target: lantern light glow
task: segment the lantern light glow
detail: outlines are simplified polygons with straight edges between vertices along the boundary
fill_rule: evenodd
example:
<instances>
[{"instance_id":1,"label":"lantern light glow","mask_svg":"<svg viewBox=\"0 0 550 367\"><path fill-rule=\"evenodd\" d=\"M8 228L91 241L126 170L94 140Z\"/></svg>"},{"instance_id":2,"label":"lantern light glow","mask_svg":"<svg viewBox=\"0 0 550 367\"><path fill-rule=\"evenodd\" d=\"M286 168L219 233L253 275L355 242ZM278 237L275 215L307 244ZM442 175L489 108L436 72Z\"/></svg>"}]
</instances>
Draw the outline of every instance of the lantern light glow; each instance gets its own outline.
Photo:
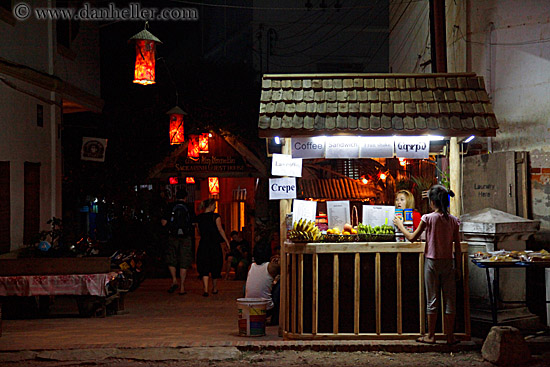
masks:
<instances>
[{"instance_id":1,"label":"lantern light glow","mask_svg":"<svg viewBox=\"0 0 550 367\"><path fill-rule=\"evenodd\" d=\"M169 132L170 144L172 145L176 144L180 144L184 142L184 116L187 114L182 109L176 106L167 112L168 115L170 115L170 123Z\"/></svg>"},{"instance_id":2,"label":"lantern light glow","mask_svg":"<svg viewBox=\"0 0 550 367\"><path fill-rule=\"evenodd\" d=\"M178 181L178 177L170 177L169 179L169 183L170 185L174 185L178 184L179 180Z\"/></svg>"},{"instance_id":3,"label":"lantern light glow","mask_svg":"<svg viewBox=\"0 0 550 367\"><path fill-rule=\"evenodd\" d=\"M204 133L199 136L199 152L202 153L209 153L209 135L208 133Z\"/></svg>"},{"instance_id":4,"label":"lantern light glow","mask_svg":"<svg viewBox=\"0 0 550 367\"><path fill-rule=\"evenodd\" d=\"M195 180L194 177L187 177L186 180L186 184L195 184Z\"/></svg>"},{"instance_id":5,"label":"lantern light glow","mask_svg":"<svg viewBox=\"0 0 550 367\"><path fill-rule=\"evenodd\" d=\"M135 41L136 55L134 78L133 82L139 84L146 85L155 84L155 73L156 51L156 43L162 43L159 39L152 34L145 29L130 38L130 42ZM149 25L146 22L146 28Z\"/></svg>"},{"instance_id":6,"label":"lantern light glow","mask_svg":"<svg viewBox=\"0 0 550 367\"><path fill-rule=\"evenodd\" d=\"M188 157L198 159L200 150L199 149L199 136L197 135L191 135L189 136L188 147Z\"/></svg>"},{"instance_id":7,"label":"lantern light glow","mask_svg":"<svg viewBox=\"0 0 550 367\"><path fill-rule=\"evenodd\" d=\"M219 184L219 178L217 177L209 177L208 180L209 193L212 195L216 195L219 194L220 189Z\"/></svg>"}]
</instances>

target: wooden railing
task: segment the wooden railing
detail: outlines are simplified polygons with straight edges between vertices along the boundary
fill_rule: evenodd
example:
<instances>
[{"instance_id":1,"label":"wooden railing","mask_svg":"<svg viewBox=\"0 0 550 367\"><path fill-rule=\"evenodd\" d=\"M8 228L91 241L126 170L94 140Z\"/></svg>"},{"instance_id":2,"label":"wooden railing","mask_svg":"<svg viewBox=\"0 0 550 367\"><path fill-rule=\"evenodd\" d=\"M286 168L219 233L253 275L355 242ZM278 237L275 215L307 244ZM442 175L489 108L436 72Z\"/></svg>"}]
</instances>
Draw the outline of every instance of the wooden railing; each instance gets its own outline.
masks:
<instances>
[{"instance_id":1,"label":"wooden railing","mask_svg":"<svg viewBox=\"0 0 550 367\"><path fill-rule=\"evenodd\" d=\"M297 244L288 242L283 245L281 263L281 315L283 334L286 339L412 339L424 333L426 328L426 311L424 283L424 243L331 243ZM462 242L462 278L457 284L457 312L455 334L460 340L470 340L470 327L467 244ZM441 337L443 317L439 317L437 336Z\"/></svg>"}]
</instances>

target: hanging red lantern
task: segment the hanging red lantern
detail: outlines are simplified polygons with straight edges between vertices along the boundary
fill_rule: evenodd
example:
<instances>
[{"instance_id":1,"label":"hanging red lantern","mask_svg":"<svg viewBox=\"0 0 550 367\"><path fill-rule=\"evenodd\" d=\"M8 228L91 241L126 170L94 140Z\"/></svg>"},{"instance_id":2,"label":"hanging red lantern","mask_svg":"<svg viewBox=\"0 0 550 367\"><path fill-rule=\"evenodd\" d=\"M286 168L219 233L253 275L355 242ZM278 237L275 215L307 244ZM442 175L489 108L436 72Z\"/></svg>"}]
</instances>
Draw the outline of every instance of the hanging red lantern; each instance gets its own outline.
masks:
<instances>
[{"instance_id":1,"label":"hanging red lantern","mask_svg":"<svg viewBox=\"0 0 550 367\"><path fill-rule=\"evenodd\" d=\"M130 38L129 42L135 41L136 52L136 56L134 78L133 82L139 84L145 85L154 84L155 82L156 43L162 43L159 39L152 34L146 29L145 29ZM146 23L145 27L147 28L148 24Z\"/></svg>"},{"instance_id":2,"label":"hanging red lantern","mask_svg":"<svg viewBox=\"0 0 550 367\"><path fill-rule=\"evenodd\" d=\"M186 180L186 184L195 184L195 180L194 177L187 177Z\"/></svg>"},{"instance_id":3,"label":"hanging red lantern","mask_svg":"<svg viewBox=\"0 0 550 367\"><path fill-rule=\"evenodd\" d=\"M198 158L199 156L199 139L198 135L191 135L189 136L188 145L188 157L191 158Z\"/></svg>"},{"instance_id":4,"label":"hanging red lantern","mask_svg":"<svg viewBox=\"0 0 550 367\"><path fill-rule=\"evenodd\" d=\"M170 185L174 185L178 184L179 180L178 181L178 177L170 177L169 179L169 183Z\"/></svg>"},{"instance_id":5,"label":"hanging red lantern","mask_svg":"<svg viewBox=\"0 0 550 367\"><path fill-rule=\"evenodd\" d=\"M181 108L176 106L168 111L167 113L170 117L170 124L169 131L170 143L171 145L180 144L184 142L184 116L187 115Z\"/></svg>"},{"instance_id":6,"label":"hanging red lantern","mask_svg":"<svg viewBox=\"0 0 550 367\"><path fill-rule=\"evenodd\" d=\"M209 177L208 180L209 192L211 195L215 195L219 194L220 189L219 184L219 178L217 177Z\"/></svg>"},{"instance_id":7,"label":"hanging red lantern","mask_svg":"<svg viewBox=\"0 0 550 367\"><path fill-rule=\"evenodd\" d=\"M207 133L202 133L199 138L199 147L200 153L209 153L209 134Z\"/></svg>"}]
</instances>

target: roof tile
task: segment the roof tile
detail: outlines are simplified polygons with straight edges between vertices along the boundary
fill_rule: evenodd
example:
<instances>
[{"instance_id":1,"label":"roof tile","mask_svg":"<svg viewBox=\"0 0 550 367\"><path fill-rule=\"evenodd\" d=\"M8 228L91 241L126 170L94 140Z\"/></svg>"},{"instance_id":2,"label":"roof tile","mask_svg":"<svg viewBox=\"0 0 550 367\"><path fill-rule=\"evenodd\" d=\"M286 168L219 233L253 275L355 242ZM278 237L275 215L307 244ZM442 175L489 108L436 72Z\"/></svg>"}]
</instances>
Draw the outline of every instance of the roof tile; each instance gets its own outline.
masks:
<instances>
[{"instance_id":1,"label":"roof tile","mask_svg":"<svg viewBox=\"0 0 550 367\"><path fill-rule=\"evenodd\" d=\"M459 117L457 116L451 116L450 119L450 125L452 129L458 130L462 129L462 123Z\"/></svg>"},{"instance_id":2,"label":"roof tile","mask_svg":"<svg viewBox=\"0 0 550 367\"><path fill-rule=\"evenodd\" d=\"M464 114L473 114L473 106L469 103L461 103L462 110Z\"/></svg>"},{"instance_id":3,"label":"roof tile","mask_svg":"<svg viewBox=\"0 0 550 367\"><path fill-rule=\"evenodd\" d=\"M336 95L336 99L340 102L344 102L348 100L348 91L344 90L340 90L342 91L338 91Z\"/></svg>"},{"instance_id":4,"label":"roof tile","mask_svg":"<svg viewBox=\"0 0 550 367\"><path fill-rule=\"evenodd\" d=\"M330 102L328 103L327 104L327 114L336 114L338 111L338 103L336 102Z\"/></svg>"},{"instance_id":5,"label":"roof tile","mask_svg":"<svg viewBox=\"0 0 550 367\"><path fill-rule=\"evenodd\" d=\"M340 129L348 128L348 120L347 116L342 115L338 115L336 119L336 127Z\"/></svg>"},{"instance_id":6,"label":"roof tile","mask_svg":"<svg viewBox=\"0 0 550 367\"><path fill-rule=\"evenodd\" d=\"M347 99L348 97L348 101L353 102L357 101L357 91L355 90L351 90L347 91L348 94Z\"/></svg>"},{"instance_id":7,"label":"roof tile","mask_svg":"<svg viewBox=\"0 0 550 367\"><path fill-rule=\"evenodd\" d=\"M434 100L434 96L432 91L430 90L425 90L427 91L422 91L422 98L424 102L433 102Z\"/></svg>"},{"instance_id":8,"label":"roof tile","mask_svg":"<svg viewBox=\"0 0 550 367\"><path fill-rule=\"evenodd\" d=\"M450 111L453 114L460 114L462 113L462 109L460 103L458 102L452 102L454 103L449 103Z\"/></svg>"},{"instance_id":9,"label":"roof tile","mask_svg":"<svg viewBox=\"0 0 550 367\"><path fill-rule=\"evenodd\" d=\"M406 90L402 91L401 92L401 100L404 102L410 102L411 100L411 95L410 91Z\"/></svg>"},{"instance_id":10,"label":"roof tile","mask_svg":"<svg viewBox=\"0 0 550 367\"><path fill-rule=\"evenodd\" d=\"M322 102L326 100L325 93L325 91L324 90L314 91L314 101L318 102Z\"/></svg>"},{"instance_id":11,"label":"roof tile","mask_svg":"<svg viewBox=\"0 0 550 367\"><path fill-rule=\"evenodd\" d=\"M423 115L428 114L428 104L425 102L421 102L423 103L418 103L416 104L416 108L418 113Z\"/></svg>"},{"instance_id":12,"label":"roof tile","mask_svg":"<svg viewBox=\"0 0 550 367\"><path fill-rule=\"evenodd\" d=\"M464 91L456 91L455 93L456 101L461 102L466 102L466 96Z\"/></svg>"},{"instance_id":13,"label":"roof tile","mask_svg":"<svg viewBox=\"0 0 550 367\"><path fill-rule=\"evenodd\" d=\"M297 90L294 90L293 97L292 99L296 102L299 102L303 100L304 91L301 89Z\"/></svg>"},{"instance_id":14,"label":"roof tile","mask_svg":"<svg viewBox=\"0 0 550 367\"><path fill-rule=\"evenodd\" d=\"M419 116L414 119L414 120L416 128L421 130L425 130L427 127L427 123L425 118L421 116Z\"/></svg>"},{"instance_id":15,"label":"roof tile","mask_svg":"<svg viewBox=\"0 0 550 367\"><path fill-rule=\"evenodd\" d=\"M357 96L357 100L361 102L369 100L368 99L368 91L364 90L360 91L358 91Z\"/></svg>"},{"instance_id":16,"label":"roof tile","mask_svg":"<svg viewBox=\"0 0 550 367\"><path fill-rule=\"evenodd\" d=\"M484 90L477 90L476 93L478 100L482 102L489 102L489 99L486 91Z\"/></svg>"},{"instance_id":17,"label":"roof tile","mask_svg":"<svg viewBox=\"0 0 550 367\"><path fill-rule=\"evenodd\" d=\"M375 103L371 103L371 113L376 114L380 114L381 112L381 103L379 102L373 102Z\"/></svg>"},{"instance_id":18,"label":"roof tile","mask_svg":"<svg viewBox=\"0 0 550 367\"><path fill-rule=\"evenodd\" d=\"M296 104L296 113L301 114L307 113L306 112L307 104L304 102L300 102Z\"/></svg>"},{"instance_id":19,"label":"roof tile","mask_svg":"<svg viewBox=\"0 0 550 367\"><path fill-rule=\"evenodd\" d=\"M322 130L325 129L326 123L325 124L326 118L322 115L317 115L315 116L314 129Z\"/></svg>"},{"instance_id":20,"label":"roof tile","mask_svg":"<svg viewBox=\"0 0 550 367\"><path fill-rule=\"evenodd\" d=\"M381 78L376 78L375 81L375 88L380 90L385 88L385 79Z\"/></svg>"},{"instance_id":21,"label":"roof tile","mask_svg":"<svg viewBox=\"0 0 550 367\"><path fill-rule=\"evenodd\" d=\"M487 114L494 115L494 112L492 108L492 105L487 103L483 103L485 104L482 104L485 112Z\"/></svg>"},{"instance_id":22,"label":"roof tile","mask_svg":"<svg viewBox=\"0 0 550 367\"><path fill-rule=\"evenodd\" d=\"M343 88L343 80L341 79L333 79L333 88L339 90Z\"/></svg>"},{"instance_id":23,"label":"roof tile","mask_svg":"<svg viewBox=\"0 0 550 367\"><path fill-rule=\"evenodd\" d=\"M336 100L336 91L334 90L330 90L325 93L325 97L327 102L335 102Z\"/></svg>"},{"instance_id":24,"label":"roof tile","mask_svg":"<svg viewBox=\"0 0 550 367\"><path fill-rule=\"evenodd\" d=\"M282 80L281 83L281 87L284 89L288 89L292 88L292 81L290 80Z\"/></svg>"},{"instance_id":25,"label":"roof tile","mask_svg":"<svg viewBox=\"0 0 550 367\"><path fill-rule=\"evenodd\" d=\"M348 128L351 129L357 129L358 125L358 120L357 116L351 115L349 115L348 118Z\"/></svg>"},{"instance_id":26,"label":"roof tile","mask_svg":"<svg viewBox=\"0 0 550 367\"><path fill-rule=\"evenodd\" d=\"M435 115L439 114L439 107L438 103L428 103L428 109L430 114Z\"/></svg>"},{"instance_id":27,"label":"roof tile","mask_svg":"<svg viewBox=\"0 0 550 367\"><path fill-rule=\"evenodd\" d=\"M391 117L387 115L382 115L380 119L381 125L382 128L387 130L392 128L392 126Z\"/></svg>"},{"instance_id":28,"label":"roof tile","mask_svg":"<svg viewBox=\"0 0 550 367\"><path fill-rule=\"evenodd\" d=\"M272 102L271 102L266 105L266 113L269 114L274 114L275 112L276 104Z\"/></svg>"},{"instance_id":29,"label":"roof tile","mask_svg":"<svg viewBox=\"0 0 550 367\"><path fill-rule=\"evenodd\" d=\"M370 119L370 129L377 130L381 128L381 120L379 116L371 116Z\"/></svg>"},{"instance_id":30,"label":"roof tile","mask_svg":"<svg viewBox=\"0 0 550 367\"><path fill-rule=\"evenodd\" d=\"M436 89L436 79L434 78L426 78L427 87L430 89Z\"/></svg>"},{"instance_id":31,"label":"roof tile","mask_svg":"<svg viewBox=\"0 0 550 367\"><path fill-rule=\"evenodd\" d=\"M363 103L360 103L360 108L359 112L362 114L370 114L371 112L371 103L367 102Z\"/></svg>"},{"instance_id":32,"label":"roof tile","mask_svg":"<svg viewBox=\"0 0 550 367\"><path fill-rule=\"evenodd\" d=\"M468 87L468 83L466 78L464 77L458 77L457 80L458 85L458 89L467 89Z\"/></svg>"},{"instance_id":33,"label":"roof tile","mask_svg":"<svg viewBox=\"0 0 550 367\"><path fill-rule=\"evenodd\" d=\"M394 111L393 110L393 104L391 103L382 103L382 113L384 114L393 115Z\"/></svg>"},{"instance_id":34,"label":"roof tile","mask_svg":"<svg viewBox=\"0 0 550 367\"><path fill-rule=\"evenodd\" d=\"M373 89L375 88L374 79L370 78L365 78L364 81L364 88L367 89Z\"/></svg>"},{"instance_id":35,"label":"roof tile","mask_svg":"<svg viewBox=\"0 0 550 367\"><path fill-rule=\"evenodd\" d=\"M282 119L278 116L273 116L271 119L271 129L277 129L281 128Z\"/></svg>"},{"instance_id":36,"label":"roof tile","mask_svg":"<svg viewBox=\"0 0 550 367\"><path fill-rule=\"evenodd\" d=\"M446 79L443 77L437 77L436 80L436 87L439 88L447 88L447 86Z\"/></svg>"},{"instance_id":37,"label":"roof tile","mask_svg":"<svg viewBox=\"0 0 550 367\"><path fill-rule=\"evenodd\" d=\"M391 89L396 89L396 79L394 78L386 78L385 81L385 88L388 89L393 90Z\"/></svg>"},{"instance_id":38,"label":"roof tile","mask_svg":"<svg viewBox=\"0 0 550 367\"><path fill-rule=\"evenodd\" d=\"M359 108L360 104L356 102L352 103L349 103L348 109L350 114L359 113ZM370 111L370 106L369 109Z\"/></svg>"},{"instance_id":39,"label":"roof tile","mask_svg":"<svg viewBox=\"0 0 550 367\"><path fill-rule=\"evenodd\" d=\"M278 114L283 114L285 111L285 106L286 106L284 102L278 102L276 105L275 112Z\"/></svg>"},{"instance_id":40,"label":"roof tile","mask_svg":"<svg viewBox=\"0 0 550 367\"><path fill-rule=\"evenodd\" d=\"M396 80L396 84L397 88L403 90L407 88L406 85L406 80L403 78L399 78L397 79Z\"/></svg>"},{"instance_id":41,"label":"roof tile","mask_svg":"<svg viewBox=\"0 0 550 367\"><path fill-rule=\"evenodd\" d=\"M317 104L315 103L307 103L306 109L306 113L309 114L315 114L317 111Z\"/></svg>"},{"instance_id":42,"label":"roof tile","mask_svg":"<svg viewBox=\"0 0 550 367\"><path fill-rule=\"evenodd\" d=\"M443 129L449 129L449 120L447 116L442 116L438 119L439 123L439 127ZM429 125L429 120L428 123Z\"/></svg>"},{"instance_id":43,"label":"roof tile","mask_svg":"<svg viewBox=\"0 0 550 367\"><path fill-rule=\"evenodd\" d=\"M274 89L280 89L281 87L281 81L277 79L275 79L271 81L271 88Z\"/></svg>"},{"instance_id":44,"label":"roof tile","mask_svg":"<svg viewBox=\"0 0 550 367\"><path fill-rule=\"evenodd\" d=\"M293 92L295 92L291 89L287 89L289 90L284 90L282 95L282 99L285 101L292 101L293 99Z\"/></svg>"},{"instance_id":45,"label":"roof tile","mask_svg":"<svg viewBox=\"0 0 550 367\"><path fill-rule=\"evenodd\" d=\"M479 84L478 79L477 77L468 77L467 80L468 86L471 90L472 89L476 90L480 88Z\"/></svg>"},{"instance_id":46,"label":"roof tile","mask_svg":"<svg viewBox=\"0 0 550 367\"><path fill-rule=\"evenodd\" d=\"M372 91L368 91L368 100L371 102L378 101L379 99L379 94L378 90L370 90Z\"/></svg>"},{"instance_id":47,"label":"roof tile","mask_svg":"<svg viewBox=\"0 0 550 367\"><path fill-rule=\"evenodd\" d=\"M406 78L406 88L410 90L415 89L416 89L416 85L415 78L411 78L413 77L409 78Z\"/></svg>"},{"instance_id":48,"label":"roof tile","mask_svg":"<svg viewBox=\"0 0 550 367\"><path fill-rule=\"evenodd\" d=\"M348 106L349 106L347 102L340 102L342 103L338 103L338 113L341 114L347 114L348 112Z\"/></svg>"},{"instance_id":49,"label":"roof tile","mask_svg":"<svg viewBox=\"0 0 550 367\"><path fill-rule=\"evenodd\" d=\"M418 102L422 101L422 92L419 90L412 90L411 93L411 98L413 102Z\"/></svg>"},{"instance_id":50,"label":"roof tile","mask_svg":"<svg viewBox=\"0 0 550 367\"><path fill-rule=\"evenodd\" d=\"M322 114L326 114L327 112L327 103L325 102L317 102L317 113Z\"/></svg>"},{"instance_id":51,"label":"roof tile","mask_svg":"<svg viewBox=\"0 0 550 367\"><path fill-rule=\"evenodd\" d=\"M363 88L363 79L359 78L355 78L354 80L353 78L353 84L354 88L361 89Z\"/></svg>"},{"instance_id":52,"label":"roof tile","mask_svg":"<svg viewBox=\"0 0 550 367\"><path fill-rule=\"evenodd\" d=\"M477 102L478 100L476 92L473 90L467 90L466 93L466 98L468 102Z\"/></svg>"},{"instance_id":53,"label":"roof tile","mask_svg":"<svg viewBox=\"0 0 550 367\"><path fill-rule=\"evenodd\" d=\"M267 89L271 88L271 86L272 80L270 79L263 79L262 82L262 89Z\"/></svg>"},{"instance_id":54,"label":"roof tile","mask_svg":"<svg viewBox=\"0 0 550 367\"><path fill-rule=\"evenodd\" d=\"M323 89L323 84L322 80L318 79L313 79L312 82L312 89Z\"/></svg>"},{"instance_id":55,"label":"roof tile","mask_svg":"<svg viewBox=\"0 0 550 367\"><path fill-rule=\"evenodd\" d=\"M305 116L304 119L304 128L309 129L313 129L314 125L314 123L315 119L311 116Z\"/></svg>"},{"instance_id":56,"label":"roof tile","mask_svg":"<svg viewBox=\"0 0 550 367\"><path fill-rule=\"evenodd\" d=\"M434 100L438 102L442 102L445 101L445 96L443 91L441 90L436 90L433 92L434 98Z\"/></svg>"},{"instance_id":57,"label":"roof tile","mask_svg":"<svg viewBox=\"0 0 550 367\"><path fill-rule=\"evenodd\" d=\"M304 90L303 100L306 102L310 102L314 100L314 91L311 89L307 90Z\"/></svg>"},{"instance_id":58,"label":"roof tile","mask_svg":"<svg viewBox=\"0 0 550 367\"><path fill-rule=\"evenodd\" d=\"M270 90L263 90L261 94L260 102L267 102L271 100L272 96L272 91Z\"/></svg>"},{"instance_id":59,"label":"roof tile","mask_svg":"<svg viewBox=\"0 0 550 367\"><path fill-rule=\"evenodd\" d=\"M479 89L483 90L487 89L485 87L484 78L481 76L479 76L477 77L478 81Z\"/></svg>"},{"instance_id":60,"label":"roof tile","mask_svg":"<svg viewBox=\"0 0 550 367\"><path fill-rule=\"evenodd\" d=\"M462 119L462 126L467 129L474 129L474 123L472 118L471 117L467 117L469 118Z\"/></svg>"},{"instance_id":61,"label":"roof tile","mask_svg":"<svg viewBox=\"0 0 550 367\"><path fill-rule=\"evenodd\" d=\"M498 128L498 124L495 117L493 116L487 116L486 120L489 127L489 128L493 129L497 129Z\"/></svg>"},{"instance_id":62,"label":"roof tile","mask_svg":"<svg viewBox=\"0 0 550 367\"><path fill-rule=\"evenodd\" d=\"M475 114L484 114L485 112L485 111L482 104L480 103L474 103L473 105L472 103L473 109Z\"/></svg>"},{"instance_id":63,"label":"roof tile","mask_svg":"<svg viewBox=\"0 0 550 367\"><path fill-rule=\"evenodd\" d=\"M427 87L426 84L426 79L424 78L416 78L416 88L421 89L425 89Z\"/></svg>"},{"instance_id":64,"label":"roof tile","mask_svg":"<svg viewBox=\"0 0 550 367\"><path fill-rule=\"evenodd\" d=\"M452 77L451 78L447 78L447 87L450 89L457 89L458 87L458 83L456 78Z\"/></svg>"},{"instance_id":65,"label":"roof tile","mask_svg":"<svg viewBox=\"0 0 550 367\"><path fill-rule=\"evenodd\" d=\"M405 113L405 107L403 102L399 103L394 103L394 113L396 114L400 114L400 115Z\"/></svg>"},{"instance_id":66,"label":"roof tile","mask_svg":"<svg viewBox=\"0 0 550 367\"><path fill-rule=\"evenodd\" d=\"M478 129L483 130L488 128L487 122L486 119L480 116L475 116L473 119L474 124L476 129Z\"/></svg>"},{"instance_id":67,"label":"roof tile","mask_svg":"<svg viewBox=\"0 0 550 367\"><path fill-rule=\"evenodd\" d=\"M325 124L327 129L334 129L336 126L336 120L335 116L327 116L326 119Z\"/></svg>"},{"instance_id":68,"label":"roof tile","mask_svg":"<svg viewBox=\"0 0 550 367\"><path fill-rule=\"evenodd\" d=\"M440 113L445 114L451 113L450 112L450 111L448 103L440 103L438 104L440 112Z\"/></svg>"},{"instance_id":69,"label":"roof tile","mask_svg":"<svg viewBox=\"0 0 550 367\"><path fill-rule=\"evenodd\" d=\"M260 108L259 113L262 114L266 114L267 110L267 104L263 103L260 103Z\"/></svg>"},{"instance_id":70,"label":"roof tile","mask_svg":"<svg viewBox=\"0 0 550 367\"><path fill-rule=\"evenodd\" d=\"M425 118L424 123L428 129L433 130L438 129L439 127L438 119L434 117L430 117L426 120ZM417 126L419 126L418 123L417 121Z\"/></svg>"},{"instance_id":71,"label":"roof tile","mask_svg":"<svg viewBox=\"0 0 550 367\"><path fill-rule=\"evenodd\" d=\"M413 130L416 128L413 117L407 116L403 118L403 121L404 129L409 130Z\"/></svg>"},{"instance_id":72,"label":"roof tile","mask_svg":"<svg viewBox=\"0 0 550 367\"><path fill-rule=\"evenodd\" d=\"M444 92L445 96L445 100L448 102L452 102L456 101L456 96L454 91L452 90L448 90Z\"/></svg>"},{"instance_id":73,"label":"roof tile","mask_svg":"<svg viewBox=\"0 0 550 367\"><path fill-rule=\"evenodd\" d=\"M272 93L271 100L275 102L277 101L281 101L282 100L283 90L281 89L277 89L279 90L273 90Z\"/></svg>"},{"instance_id":74,"label":"roof tile","mask_svg":"<svg viewBox=\"0 0 550 367\"><path fill-rule=\"evenodd\" d=\"M404 126L403 118L398 116L394 116L392 119L392 128L394 128L396 130L403 130Z\"/></svg>"},{"instance_id":75,"label":"roof tile","mask_svg":"<svg viewBox=\"0 0 550 367\"><path fill-rule=\"evenodd\" d=\"M302 80L300 79L294 79L291 81L291 85L292 89L301 89L302 87Z\"/></svg>"},{"instance_id":76,"label":"roof tile","mask_svg":"<svg viewBox=\"0 0 550 367\"><path fill-rule=\"evenodd\" d=\"M405 113L408 115L412 115L417 113L416 106L416 104L412 102L408 103L405 103Z\"/></svg>"},{"instance_id":77,"label":"roof tile","mask_svg":"<svg viewBox=\"0 0 550 367\"><path fill-rule=\"evenodd\" d=\"M370 128L369 118L364 116L360 116L358 120L358 124L360 129L365 129L365 130Z\"/></svg>"},{"instance_id":78,"label":"roof tile","mask_svg":"<svg viewBox=\"0 0 550 367\"><path fill-rule=\"evenodd\" d=\"M382 102L390 102L390 95L388 90L384 90L379 92L379 100Z\"/></svg>"},{"instance_id":79,"label":"roof tile","mask_svg":"<svg viewBox=\"0 0 550 367\"><path fill-rule=\"evenodd\" d=\"M269 128L270 124L270 122L271 118L267 116L260 116L259 121L259 127L263 129L265 129Z\"/></svg>"},{"instance_id":80,"label":"roof tile","mask_svg":"<svg viewBox=\"0 0 550 367\"><path fill-rule=\"evenodd\" d=\"M294 115L294 116L292 120L292 128L303 128L304 119L303 117L298 115Z\"/></svg>"},{"instance_id":81,"label":"roof tile","mask_svg":"<svg viewBox=\"0 0 550 367\"><path fill-rule=\"evenodd\" d=\"M296 107L295 103L287 103L285 107L285 114L294 114L296 111Z\"/></svg>"},{"instance_id":82,"label":"roof tile","mask_svg":"<svg viewBox=\"0 0 550 367\"><path fill-rule=\"evenodd\" d=\"M346 89L352 89L353 87L353 79L344 79L343 82L343 88Z\"/></svg>"},{"instance_id":83,"label":"roof tile","mask_svg":"<svg viewBox=\"0 0 550 367\"><path fill-rule=\"evenodd\" d=\"M400 102L401 100L401 92L398 90L394 90L390 91L390 100L393 102Z\"/></svg>"},{"instance_id":84,"label":"roof tile","mask_svg":"<svg viewBox=\"0 0 550 367\"><path fill-rule=\"evenodd\" d=\"M303 89L308 90L306 89L311 89L312 87L312 83L311 79L304 79L302 83L302 85Z\"/></svg>"},{"instance_id":85,"label":"roof tile","mask_svg":"<svg viewBox=\"0 0 550 367\"><path fill-rule=\"evenodd\" d=\"M323 89L327 90L328 89L333 89L333 80L331 79L323 79L322 81L322 85Z\"/></svg>"}]
</instances>

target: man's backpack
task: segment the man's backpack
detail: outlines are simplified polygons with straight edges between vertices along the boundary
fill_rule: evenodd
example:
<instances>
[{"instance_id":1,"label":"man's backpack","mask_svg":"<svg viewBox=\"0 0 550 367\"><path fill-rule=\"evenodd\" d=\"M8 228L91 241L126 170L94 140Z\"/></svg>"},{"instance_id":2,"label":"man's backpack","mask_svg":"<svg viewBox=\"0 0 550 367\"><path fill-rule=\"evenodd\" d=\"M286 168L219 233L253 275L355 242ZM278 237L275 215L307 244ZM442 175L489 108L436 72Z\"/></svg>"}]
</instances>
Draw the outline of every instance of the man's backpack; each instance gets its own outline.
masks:
<instances>
[{"instance_id":1,"label":"man's backpack","mask_svg":"<svg viewBox=\"0 0 550 367\"><path fill-rule=\"evenodd\" d=\"M169 222L169 228L170 234L175 235L187 235L191 233L192 229L192 225L190 216L189 211L186 205L181 203L177 203L172 209L171 216Z\"/></svg>"}]
</instances>

